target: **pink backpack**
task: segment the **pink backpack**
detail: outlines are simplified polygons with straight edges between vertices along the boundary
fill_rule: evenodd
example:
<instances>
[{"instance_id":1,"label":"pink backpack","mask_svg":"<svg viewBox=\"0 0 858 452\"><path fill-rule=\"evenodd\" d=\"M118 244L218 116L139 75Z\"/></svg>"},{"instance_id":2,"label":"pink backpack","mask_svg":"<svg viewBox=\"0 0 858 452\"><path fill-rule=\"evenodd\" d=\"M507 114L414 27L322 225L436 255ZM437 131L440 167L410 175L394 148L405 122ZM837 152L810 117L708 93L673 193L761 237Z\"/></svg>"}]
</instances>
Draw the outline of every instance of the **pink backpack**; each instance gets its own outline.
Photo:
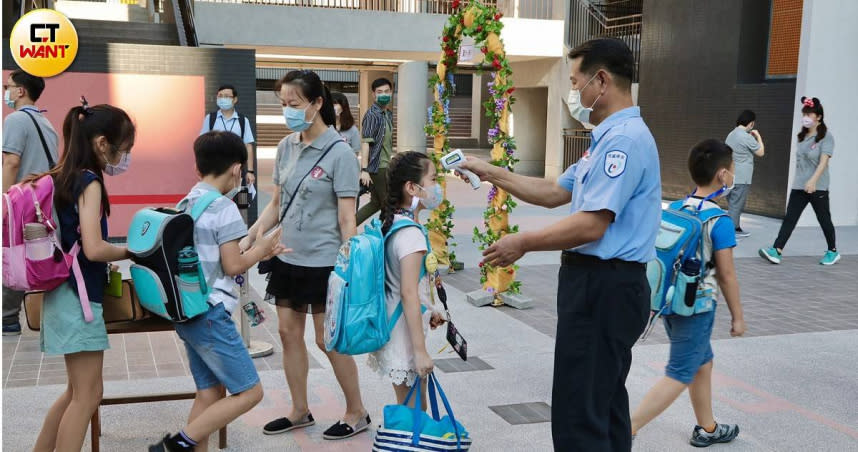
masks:
<instances>
[{"instance_id":1,"label":"pink backpack","mask_svg":"<svg viewBox=\"0 0 858 452\"><path fill-rule=\"evenodd\" d=\"M46 175L32 182L15 184L3 196L2 245L3 285L14 290L27 291L49 291L55 289L68 279L71 273L75 275L79 295L86 322L92 322L93 316L86 288L77 258L81 248L80 243L76 241L69 254L64 252L60 243L59 232L52 213L54 189L54 182L52 176Z\"/></svg>"}]
</instances>

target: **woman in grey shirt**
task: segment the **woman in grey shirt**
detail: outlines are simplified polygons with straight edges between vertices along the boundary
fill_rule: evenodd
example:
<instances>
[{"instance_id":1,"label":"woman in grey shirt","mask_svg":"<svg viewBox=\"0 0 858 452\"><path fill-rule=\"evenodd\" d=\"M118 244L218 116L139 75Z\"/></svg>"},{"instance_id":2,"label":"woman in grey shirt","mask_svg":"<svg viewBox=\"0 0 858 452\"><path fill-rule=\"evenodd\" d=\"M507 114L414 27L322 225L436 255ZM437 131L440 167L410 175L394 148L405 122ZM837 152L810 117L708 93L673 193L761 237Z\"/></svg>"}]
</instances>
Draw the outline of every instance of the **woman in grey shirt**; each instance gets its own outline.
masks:
<instances>
[{"instance_id":1,"label":"woman in grey shirt","mask_svg":"<svg viewBox=\"0 0 858 452\"><path fill-rule=\"evenodd\" d=\"M336 118L336 129L344 139L351 147L357 156L359 156L361 145L361 137L351 112L347 98L344 94L335 91L332 96Z\"/></svg>"},{"instance_id":2,"label":"woman in grey shirt","mask_svg":"<svg viewBox=\"0 0 858 452\"><path fill-rule=\"evenodd\" d=\"M802 127L797 136L798 140L796 159L795 177L789 197L786 214L781 226L779 234L772 247L759 249L760 256L773 263L778 264L782 261L782 251L808 203L812 206L825 237L828 249L819 263L823 265L832 265L840 259L840 255L837 251L835 241L835 230L831 218L829 203L829 175L828 164L833 155L834 139L824 122L823 108L818 98L802 97Z\"/></svg>"},{"instance_id":3,"label":"woman in grey shirt","mask_svg":"<svg viewBox=\"0 0 858 452\"><path fill-rule=\"evenodd\" d=\"M315 342L330 361L346 400L346 410L341 420L324 432L324 439L347 438L367 429L371 421L362 403L358 380L358 371L353 357L327 351L324 342L324 320L328 278L333 268L340 245L356 234L355 199L358 192L359 169L351 149L332 126L335 122L335 114L330 93L315 72L306 70L289 72L276 84L275 89L282 103L288 128L294 132L279 142L272 179L278 188L254 225L250 229L242 249L247 249L260 230L266 231L281 223L283 244L293 252L274 258L266 292L275 298L279 322L278 327L283 348L283 365L292 400L291 411L267 424L263 429L265 434L277 434L312 425L315 421L308 406L308 352L304 337L307 314L311 314L315 332Z\"/></svg>"}]
</instances>

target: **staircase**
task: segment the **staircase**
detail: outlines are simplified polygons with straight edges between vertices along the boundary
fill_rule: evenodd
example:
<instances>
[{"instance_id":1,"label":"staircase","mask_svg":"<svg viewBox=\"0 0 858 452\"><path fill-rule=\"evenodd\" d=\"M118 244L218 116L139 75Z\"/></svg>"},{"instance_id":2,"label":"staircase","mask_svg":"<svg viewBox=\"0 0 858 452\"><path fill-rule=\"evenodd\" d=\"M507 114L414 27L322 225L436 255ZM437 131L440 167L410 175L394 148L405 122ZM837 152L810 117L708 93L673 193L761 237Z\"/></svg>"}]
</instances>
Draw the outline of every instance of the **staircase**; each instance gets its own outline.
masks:
<instances>
[{"instance_id":1,"label":"staircase","mask_svg":"<svg viewBox=\"0 0 858 452\"><path fill-rule=\"evenodd\" d=\"M79 42L102 42L159 45L179 45L178 33L175 24L159 24L136 22L128 22L76 19L71 20L78 34Z\"/></svg>"}]
</instances>

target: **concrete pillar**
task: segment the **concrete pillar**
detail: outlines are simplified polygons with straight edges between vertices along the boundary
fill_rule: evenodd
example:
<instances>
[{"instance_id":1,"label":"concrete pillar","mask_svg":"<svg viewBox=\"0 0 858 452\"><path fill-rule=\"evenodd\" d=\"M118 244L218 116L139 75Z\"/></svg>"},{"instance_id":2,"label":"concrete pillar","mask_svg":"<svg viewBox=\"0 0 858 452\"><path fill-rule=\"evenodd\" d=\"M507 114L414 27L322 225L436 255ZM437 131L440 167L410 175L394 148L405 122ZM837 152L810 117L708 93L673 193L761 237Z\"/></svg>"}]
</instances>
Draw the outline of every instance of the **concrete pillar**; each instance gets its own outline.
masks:
<instances>
[{"instance_id":1,"label":"concrete pillar","mask_svg":"<svg viewBox=\"0 0 858 452\"><path fill-rule=\"evenodd\" d=\"M426 86L428 78L428 64L424 61L410 61L400 65L398 71L398 84L396 100L397 114L397 152L411 150L426 152L426 140L424 128L427 116L426 109L429 104Z\"/></svg>"},{"instance_id":2,"label":"concrete pillar","mask_svg":"<svg viewBox=\"0 0 858 452\"><path fill-rule=\"evenodd\" d=\"M850 25L852 18L858 17L858 2L847 0L804 0L803 7L800 47L792 137L790 175L787 190L791 188L794 177L797 146L796 134L800 131L801 107L800 98L804 96L817 97L824 107L824 120L835 140L835 147L829 168L830 178L830 209L834 226L858 225L858 180L855 176L855 169L858 165L858 153L854 152L854 143L858 143L858 130L855 126L855 107L858 103L858 90L853 83L844 83L844 74L858 74L858 52L843 52L842 47L831 43L858 43L858 28ZM799 226L813 226L818 223L811 209L807 208L799 222Z\"/></svg>"},{"instance_id":3,"label":"concrete pillar","mask_svg":"<svg viewBox=\"0 0 858 452\"><path fill-rule=\"evenodd\" d=\"M364 114L368 111L369 107L373 104L374 100L372 93L372 89L371 85L374 80L384 77L392 81L393 79L392 73L387 71L382 71L360 70L359 87L359 98L360 118L355 118L357 124L360 124ZM394 87L394 91L396 91L396 87Z\"/></svg>"},{"instance_id":4,"label":"concrete pillar","mask_svg":"<svg viewBox=\"0 0 858 452\"><path fill-rule=\"evenodd\" d=\"M565 101L571 86L569 79L570 65L566 63L564 59L560 59L549 71L547 106L548 117L546 129L545 160L545 177L555 179L561 175L566 168L563 161L564 156L563 129L572 128L577 122L570 117Z\"/></svg>"},{"instance_id":5,"label":"concrete pillar","mask_svg":"<svg viewBox=\"0 0 858 452\"><path fill-rule=\"evenodd\" d=\"M548 88L522 88L516 90L516 101L512 111L512 131L516 140L517 148L516 156L520 160L516 167L516 173L530 176L543 177L545 170L547 115L547 106Z\"/></svg>"}]
</instances>

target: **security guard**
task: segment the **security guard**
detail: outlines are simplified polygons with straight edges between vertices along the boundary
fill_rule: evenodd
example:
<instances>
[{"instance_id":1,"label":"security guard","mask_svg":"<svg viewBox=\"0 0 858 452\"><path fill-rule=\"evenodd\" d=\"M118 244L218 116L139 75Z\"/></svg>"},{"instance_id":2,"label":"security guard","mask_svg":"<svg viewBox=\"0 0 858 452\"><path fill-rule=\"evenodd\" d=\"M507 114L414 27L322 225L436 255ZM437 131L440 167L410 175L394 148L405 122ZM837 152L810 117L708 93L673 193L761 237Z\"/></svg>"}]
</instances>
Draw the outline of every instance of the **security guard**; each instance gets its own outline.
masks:
<instances>
[{"instance_id":1,"label":"security guard","mask_svg":"<svg viewBox=\"0 0 858 452\"><path fill-rule=\"evenodd\" d=\"M556 338L552 406L552 427L554 447L558 451L629 451L631 447L630 416L625 382L631 363L631 348L643 330L648 317L650 293L644 264L655 258L655 237L659 227L661 207L660 167L655 141L633 103L631 92L634 63L631 51L621 40L601 38L586 42L570 52L572 89L567 102L571 114L581 122L596 125L592 132L592 144L583 158L569 168L557 181L521 176L470 157L462 167L506 190L521 200L551 208L571 202L571 216L541 230L506 235L484 252L484 263L508 267L529 251L563 250L557 297L558 325Z\"/></svg>"}]
</instances>

